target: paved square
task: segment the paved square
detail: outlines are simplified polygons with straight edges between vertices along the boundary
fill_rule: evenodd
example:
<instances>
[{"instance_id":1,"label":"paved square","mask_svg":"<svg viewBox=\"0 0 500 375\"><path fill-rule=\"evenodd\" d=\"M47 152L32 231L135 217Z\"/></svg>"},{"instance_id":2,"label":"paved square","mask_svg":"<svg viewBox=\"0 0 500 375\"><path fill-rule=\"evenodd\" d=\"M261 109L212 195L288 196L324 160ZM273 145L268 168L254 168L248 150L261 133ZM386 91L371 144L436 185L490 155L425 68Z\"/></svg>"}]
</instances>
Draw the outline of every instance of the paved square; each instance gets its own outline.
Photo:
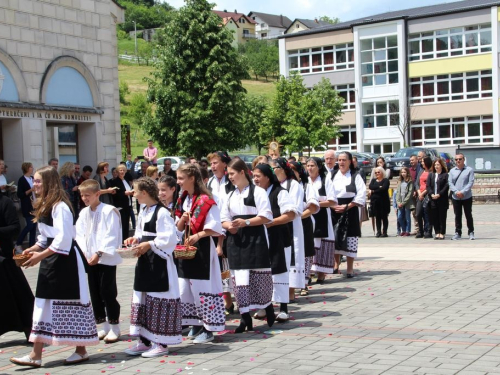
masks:
<instances>
[{"instance_id":1,"label":"paved square","mask_svg":"<svg viewBox=\"0 0 500 375\"><path fill-rule=\"evenodd\" d=\"M29 352L30 348L23 344L24 335L14 332L3 335L0 339L0 373L83 374L135 374L146 373L171 374L181 372L187 374L383 374L500 374L500 205L479 205L474 208L477 241L439 241L410 238L373 238L369 222L363 224L363 237L360 242L360 257L355 263L357 275L353 280L334 275L322 286L312 285L309 297L301 297L296 304L289 305L293 320L284 324L276 324L271 330L264 324L256 321L255 333L234 334L230 332L239 324L239 315L231 316L227 323L227 332L216 336L216 343L195 345L186 339L182 345L170 347L170 356L151 359L131 357L121 354L133 338L127 337L134 264L131 260L120 266L118 274L119 298L122 308L122 341L118 343L87 348L92 359L85 364L69 367L60 364L72 352L70 347L49 347L45 349L42 368L29 370L11 365L7 358ZM29 282L34 287L38 269L26 270ZM453 232L453 214L451 209L448 216L448 233ZM389 235L395 233L394 215L391 214Z\"/></svg>"}]
</instances>

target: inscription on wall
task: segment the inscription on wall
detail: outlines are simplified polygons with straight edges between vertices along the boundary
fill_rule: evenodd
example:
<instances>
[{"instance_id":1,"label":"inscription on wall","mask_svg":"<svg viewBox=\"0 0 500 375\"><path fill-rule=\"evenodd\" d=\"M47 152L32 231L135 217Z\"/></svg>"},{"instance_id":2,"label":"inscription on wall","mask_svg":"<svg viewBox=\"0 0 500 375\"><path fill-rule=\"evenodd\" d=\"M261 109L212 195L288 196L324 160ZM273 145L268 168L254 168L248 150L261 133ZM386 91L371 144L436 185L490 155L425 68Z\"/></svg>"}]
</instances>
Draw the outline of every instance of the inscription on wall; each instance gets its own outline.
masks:
<instances>
[{"instance_id":1,"label":"inscription on wall","mask_svg":"<svg viewBox=\"0 0 500 375\"><path fill-rule=\"evenodd\" d=\"M42 119L49 120L68 121L89 122L93 122L98 121L98 115L71 113L60 112L42 111L24 110L20 110L4 109L0 108L0 118L25 118Z\"/></svg>"}]
</instances>

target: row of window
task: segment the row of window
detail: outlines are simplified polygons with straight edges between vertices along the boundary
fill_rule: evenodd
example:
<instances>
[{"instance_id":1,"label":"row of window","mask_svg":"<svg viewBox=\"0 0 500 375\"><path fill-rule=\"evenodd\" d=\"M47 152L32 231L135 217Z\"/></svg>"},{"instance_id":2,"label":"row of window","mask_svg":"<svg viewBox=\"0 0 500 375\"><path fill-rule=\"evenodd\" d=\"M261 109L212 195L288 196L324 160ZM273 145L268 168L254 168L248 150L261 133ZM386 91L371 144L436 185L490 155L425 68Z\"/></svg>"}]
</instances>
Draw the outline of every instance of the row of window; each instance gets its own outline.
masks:
<instances>
[{"instance_id":1,"label":"row of window","mask_svg":"<svg viewBox=\"0 0 500 375\"><path fill-rule=\"evenodd\" d=\"M442 58L453 56L491 52L492 39L491 30L491 24L486 24L462 27L413 34L409 34L408 41L409 61Z\"/></svg>"},{"instance_id":2,"label":"row of window","mask_svg":"<svg viewBox=\"0 0 500 375\"><path fill-rule=\"evenodd\" d=\"M328 142L328 148L335 150L355 150L357 146L356 126L354 125L342 126L340 130L341 137L333 139Z\"/></svg>"},{"instance_id":3,"label":"row of window","mask_svg":"<svg viewBox=\"0 0 500 375\"><path fill-rule=\"evenodd\" d=\"M395 126L399 125L399 101L389 101L387 102L379 102L369 103L363 104L363 128L374 128L391 126Z\"/></svg>"},{"instance_id":4,"label":"row of window","mask_svg":"<svg viewBox=\"0 0 500 375\"><path fill-rule=\"evenodd\" d=\"M398 83L398 52L397 35L382 37L361 40L361 69L362 85L367 86L391 84Z\"/></svg>"},{"instance_id":5,"label":"row of window","mask_svg":"<svg viewBox=\"0 0 500 375\"><path fill-rule=\"evenodd\" d=\"M492 70L480 71L452 74L413 78L410 79L410 103L414 104L438 102L492 97Z\"/></svg>"},{"instance_id":6,"label":"row of window","mask_svg":"<svg viewBox=\"0 0 500 375\"><path fill-rule=\"evenodd\" d=\"M343 108L344 110L348 110L355 109L356 94L355 93L355 86L354 84L351 84L347 85L338 85L333 87L338 93L338 95L344 99Z\"/></svg>"},{"instance_id":7,"label":"row of window","mask_svg":"<svg viewBox=\"0 0 500 375\"><path fill-rule=\"evenodd\" d=\"M471 144L484 144L493 143L493 116L476 116L472 117L450 118L433 120L413 121L411 124L411 142L413 146L446 145Z\"/></svg>"},{"instance_id":8,"label":"row of window","mask_svg":"<svg viewBox=\"0 0 500 375\"><path fill-rule=\"evenodd\" d=\"M288 52L289 58L289 71L297 71L303 74L331 71L337 70L354 69L354 47L352 42L347 44L343 44L297 50L292 50Z\"/></svg>"}]
</instances>

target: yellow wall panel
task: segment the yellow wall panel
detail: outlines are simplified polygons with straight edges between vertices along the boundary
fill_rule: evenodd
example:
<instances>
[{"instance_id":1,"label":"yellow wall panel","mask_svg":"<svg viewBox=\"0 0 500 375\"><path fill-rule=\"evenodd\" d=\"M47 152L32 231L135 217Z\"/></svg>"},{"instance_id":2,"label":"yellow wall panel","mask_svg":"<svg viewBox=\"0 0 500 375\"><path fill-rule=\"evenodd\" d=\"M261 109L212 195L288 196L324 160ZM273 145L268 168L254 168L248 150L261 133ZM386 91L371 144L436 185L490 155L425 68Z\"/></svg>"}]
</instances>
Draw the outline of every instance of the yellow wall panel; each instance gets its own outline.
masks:
<instances>
[{"instance_id":1,"label":"yellow wall panel","mask_svg":"<svg viewBox=\"0 0 500 375\"><path fill-rule=\"evenodd\" d=\"M500 6L497 11L498 15L498 21L500 21Z\"/></svg>"},{"instance_id":2,"label":"yellow wall panel","mask_svg":"<svg viewBox=\"0 0 500 375\"><path fill-rule=\"evenodd\" d=\"M487 70L492 69L492 53L486 54L448 58L423 61L413 62L409 63L409 78L456 73L474 71Z\"/></svg>"}]
</instances>

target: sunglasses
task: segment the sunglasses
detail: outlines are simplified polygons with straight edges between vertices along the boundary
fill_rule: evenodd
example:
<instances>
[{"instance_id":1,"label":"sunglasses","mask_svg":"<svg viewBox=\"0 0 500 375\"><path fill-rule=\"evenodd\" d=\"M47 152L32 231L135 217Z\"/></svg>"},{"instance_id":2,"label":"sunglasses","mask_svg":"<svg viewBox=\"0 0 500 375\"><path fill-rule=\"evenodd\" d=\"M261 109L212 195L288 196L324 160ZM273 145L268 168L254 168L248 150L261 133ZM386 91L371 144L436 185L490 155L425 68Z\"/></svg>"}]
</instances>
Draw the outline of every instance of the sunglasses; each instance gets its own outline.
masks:
<instances>
[{"instance_id":1,"label":"sunglasses","mask_svg":"<svg viewBox=\"0 0 500 375\"><path fill-rule=\"evenodd\" d=\"M459 161L463 160L463 158L455 158L455 161Z\"/></svg>"}]
</instances>

